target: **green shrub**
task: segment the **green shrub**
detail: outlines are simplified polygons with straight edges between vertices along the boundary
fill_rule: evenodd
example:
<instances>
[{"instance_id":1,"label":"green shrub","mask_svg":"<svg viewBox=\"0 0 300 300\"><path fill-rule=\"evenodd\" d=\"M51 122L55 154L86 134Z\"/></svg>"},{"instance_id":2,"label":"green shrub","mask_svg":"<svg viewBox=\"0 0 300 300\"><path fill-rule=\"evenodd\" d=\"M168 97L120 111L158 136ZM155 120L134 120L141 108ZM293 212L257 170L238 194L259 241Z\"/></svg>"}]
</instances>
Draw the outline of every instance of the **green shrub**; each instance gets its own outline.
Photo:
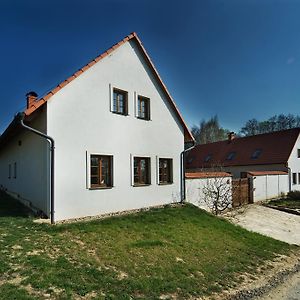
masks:
<instances>
[{"instance_id":1,"label":"green shrub","mask_svg":"<svg viewBox=\"0 0 300 300\"><path fill-rule=\"evenodd\" d=\"M300 191L297 191L296 190L288 192L287 197L294 200L299 200L300 202Z\"/></svg>"}]
</instances>

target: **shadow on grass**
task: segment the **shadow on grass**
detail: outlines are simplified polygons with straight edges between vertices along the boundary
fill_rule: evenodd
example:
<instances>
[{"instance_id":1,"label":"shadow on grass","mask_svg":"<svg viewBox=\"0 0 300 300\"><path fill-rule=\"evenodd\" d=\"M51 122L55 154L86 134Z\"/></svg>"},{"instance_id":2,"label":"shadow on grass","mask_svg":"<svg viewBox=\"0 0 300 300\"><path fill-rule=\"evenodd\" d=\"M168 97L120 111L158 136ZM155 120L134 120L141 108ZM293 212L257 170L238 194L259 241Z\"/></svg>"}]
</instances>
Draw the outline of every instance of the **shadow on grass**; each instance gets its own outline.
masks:
<instances>
[{"instance_id":1,"label":"shadow on grass","mask_svg":"<svg viewBox=\"0 0 300 300\"><path fill-rule=\"evenodd\" d=\"M22 217L26 218L34 216L34 214L31 210L15 199L9 196L9 195L2 191L0 191L0 218L3 217Z\"/></svg>"}]
</instances>

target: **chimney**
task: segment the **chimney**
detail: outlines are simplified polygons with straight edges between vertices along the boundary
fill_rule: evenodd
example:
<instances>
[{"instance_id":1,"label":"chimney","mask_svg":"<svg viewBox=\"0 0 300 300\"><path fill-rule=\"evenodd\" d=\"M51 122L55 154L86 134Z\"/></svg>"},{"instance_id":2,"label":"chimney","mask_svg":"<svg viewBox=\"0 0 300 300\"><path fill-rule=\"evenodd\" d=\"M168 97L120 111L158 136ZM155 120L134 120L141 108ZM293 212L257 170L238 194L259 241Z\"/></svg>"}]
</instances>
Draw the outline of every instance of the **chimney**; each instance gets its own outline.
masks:
<instances>
[{"instance_id":1,"label":"chimney","mask_svg":"<svg viewBox=\"0 0 300 300\"><path fill-rule=\"evenodd\" d=\"M38 97L37 93L33 92L35 91L31 91L26 94L27 105L27 109L31 107L32 107L32 106L37 99Z\"/></svg>"},{"instance_id":2,"label":"chimney","mask_svg":"<svg viewBox=\"0 0 300 300\"><path fill-rule=\"evenodd\" d=\"M234 132L230 132L228 135L228 141L231 142L235 137L235 133Z\"/></svg>"}]
</instances>

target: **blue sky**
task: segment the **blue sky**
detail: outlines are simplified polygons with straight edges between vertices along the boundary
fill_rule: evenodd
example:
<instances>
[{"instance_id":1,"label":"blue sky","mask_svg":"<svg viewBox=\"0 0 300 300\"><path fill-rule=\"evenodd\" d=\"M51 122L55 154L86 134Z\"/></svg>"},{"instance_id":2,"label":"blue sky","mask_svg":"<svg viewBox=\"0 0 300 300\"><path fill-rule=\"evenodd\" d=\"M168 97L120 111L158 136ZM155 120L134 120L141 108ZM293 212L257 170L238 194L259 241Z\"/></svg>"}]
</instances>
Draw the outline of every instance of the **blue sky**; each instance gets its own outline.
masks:
<instances>
[{"instance_id":1,"label":"blue sky","mask_svg":"<svg viewBox=\"0 0 300 300\"><path fill-rule=\"evenodd\" d=\"M32 90L42 95L89 61L131 32L137 32L189 126L217 114L221 124L228 129L236 131L250 118L265 119L275 114L284 113L300 114L300 0L201 0L169 1L141 0L137 1L113 0L59 0L22 0L0 0L0 7L0 76L1 88L0 109L0 132L6 127L15 113L25 108L25 93Z\"/></svg>"}]
</instances>

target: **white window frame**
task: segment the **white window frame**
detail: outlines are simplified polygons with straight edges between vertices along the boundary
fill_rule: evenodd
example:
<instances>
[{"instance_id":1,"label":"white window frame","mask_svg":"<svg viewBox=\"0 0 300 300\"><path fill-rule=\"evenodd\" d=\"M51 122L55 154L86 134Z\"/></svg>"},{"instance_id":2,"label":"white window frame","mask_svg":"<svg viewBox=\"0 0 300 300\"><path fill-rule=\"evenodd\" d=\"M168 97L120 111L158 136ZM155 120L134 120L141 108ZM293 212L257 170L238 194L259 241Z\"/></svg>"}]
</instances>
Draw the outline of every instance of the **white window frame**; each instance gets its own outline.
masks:
<instances>
[{"instance_id":1,"label":"white window frame","mask_svg":"<svg viewBox=\"0 0 300 300\"><path fill-rule=\"evenodd\" d=\"M131 186L134 187L146 187L152 185L152 159L151 155L147 154L130 154L130 171L131 177L130 175L131 181ZM149 169L150 175L150 184L140 185L135 185L134 182L134 159L135 157L144 158L149 158L150 162L149 164L150 170Z\"/></svg>"},{"instance_id":2,"label":"white window frame","mask_svg":"<svg viewBox=\"0 0 300 300\"><path fill-rule=\"evenodd\" d=\"M150 121L152 120L151 107L151 98L148 96L144 96L148 93L140 93L137 91L135 91L134 94L134 116L138 119L144 121ZM149 119L144 119L139 117L138 114L138 98L139 96L143 98L149 99Z\"/></svg>"},{"instance_id":3,"label":"white window frame","mask_svg":"<svg viewBox=\"0 0 300 300\"><path fill-rule=\"evenodd\" d=\"M130 114L130 92L125 88L119 86L121 85L115 84L110 83L109 86L109 94L110 108L110 112L115 114L118 115L125 116L129 116ZM125 114L118 113L114 111L113 106L113 93L114 89L115 89L126 92L127 94L127 113Z\"/></svg>"},{"instance_id":4,"label":"white window frame","mask_svg":"<svg viewBox=\"0 0 300 300\"><path fill-rule=\"evenodd\" d=\"M86 151L86 189L90 190L105 189L111 189L115 187L115 163L115 157L113 154L105 152L106 151ZM107 156L111 156L112 158L112 164L111 168L112 178L111 177L112 182L112 186L110 187L102 187L96 188L91 186L91 175L90 171L91 167L91 161L90 163L91 157L92 155Z\"/></svg>"}]
</instances>

